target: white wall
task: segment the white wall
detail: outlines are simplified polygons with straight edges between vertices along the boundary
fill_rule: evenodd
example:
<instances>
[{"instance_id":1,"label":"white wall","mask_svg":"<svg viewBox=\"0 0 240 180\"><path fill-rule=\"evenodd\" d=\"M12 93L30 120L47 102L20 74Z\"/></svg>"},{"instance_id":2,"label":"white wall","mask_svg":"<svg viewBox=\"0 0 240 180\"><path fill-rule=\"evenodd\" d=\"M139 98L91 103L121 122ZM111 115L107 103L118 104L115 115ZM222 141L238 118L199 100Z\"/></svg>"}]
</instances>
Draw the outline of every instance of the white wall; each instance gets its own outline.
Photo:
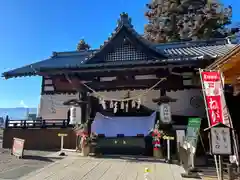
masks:
<instances>
[{"instance_id":1,"label":"white wall","mask_svg":"<svg viewBox=\"0 0 240 180\"><path fill-rule=\"evenodd\" d=\"M55 95L42 95L40 101L39 116L43 118L44 119L66 119L67 117L67 112L70 107L68 106L63 105L63 101L64 102L71 99L76 99L78 98L78 94L66 95L68 94L62 95L63 94L59 94ZM53 108L55 111L55 112L52 110Z\"/></svg>"},{"instance_id":2,"label":"white wall","mask_svg":"<svg viewBox=\"0 0 240 180\"><path fill-rule=\"evenodd\" d=\"M198 98L202 96L201 90L193 89L195 90L188 90L167 92L167 95L173 98L175 98L178 100L175 102L171 103L171 108L173 116L174 115L197 116L201 117L205 115L205 111L203 103L202 106L198 108L194 108L194 107L190 105L190 99L193 97L198 97ZM45 119L63 119L67 118L67 112L69 108L69 107L62 105L63 102L72 99L78 98L78 97L77 93L76 95L42 95L41 100L40 112L40 116L44 118ZM142 104L153 110L158 110L157 105L151 101L153 100L151 99L158 98L160 94L159 90L153 90L147 94L140 100L142 100ZM122 99L126 95L128 91L111 91L109 92L99 92L100 94L109 98ZM130 97L134 97L144 92L144 90L134 90L136 91L131 91L130 96ZM54 108L56 110L55 114L51 109L53 103Z\"/></svg>"},{"instance_id":3,"label":"white wall","mask_svg":"<svg viewBox=\"0 0 240 180\"><path fill-rule=\"evenodd\" d=\"M202 106L198 108L194 108L194 107L190 105L190 99L193 97L202 98L202 94L201 90L195 89L190 89L192 90L175 91L167 92L167 96L177 99L177 101L172 103L171 104L171 110L173 115L194 116L201 116L199 117L205 116L205 111L203 101L202 102ZM158 108L156 104L152 102L152 99L158 98L160 95L160 91L158 90L153 90L145 95L141 100L143 105L153 110L158 110ZM128 91L119 91L115 92L111 91L113 92L100 92L100 94L105 96L109 98L121 99L126 95ZM142 90L134 90L136 91L131 91L130 96L130 97L134 97L146 91Z\"/></svg>"}]
</instances>

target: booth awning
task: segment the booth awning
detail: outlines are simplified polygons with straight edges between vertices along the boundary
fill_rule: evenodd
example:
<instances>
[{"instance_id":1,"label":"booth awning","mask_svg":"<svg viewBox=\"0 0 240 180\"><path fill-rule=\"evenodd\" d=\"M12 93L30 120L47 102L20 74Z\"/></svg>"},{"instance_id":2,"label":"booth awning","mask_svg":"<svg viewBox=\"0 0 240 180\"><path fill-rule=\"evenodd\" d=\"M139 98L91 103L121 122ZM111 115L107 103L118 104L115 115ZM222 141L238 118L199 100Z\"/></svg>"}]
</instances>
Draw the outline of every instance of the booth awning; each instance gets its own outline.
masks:
<instances>
[{"instance_id":1,"label":"booth awning","mask_svg":"<svg viewBox=\"0 0 240 180\"><path fill-rule=\"evenodd\" d=\"M232 85L236 84L239 79L240 81L240 45L238 45L230 51L224 56L217 60L205 69L210 70L217 70L221 71L224 75L225 79L225 84L232 84Z\"/></svg>"},{"instance_id":2,"label":"booth awning","mask_svg":"<svg viewBox=\"0 0 240 180\"><path fill-rule=\"evenodd\" d=\"M208 70L217 70L222 72L224 76L224 83L230 85L232 85L234 88L234 93L235 95L240 93L240 45L238 45L230 51L224 56L220 58L205 69Z\"/></svg>"}]
</instances>

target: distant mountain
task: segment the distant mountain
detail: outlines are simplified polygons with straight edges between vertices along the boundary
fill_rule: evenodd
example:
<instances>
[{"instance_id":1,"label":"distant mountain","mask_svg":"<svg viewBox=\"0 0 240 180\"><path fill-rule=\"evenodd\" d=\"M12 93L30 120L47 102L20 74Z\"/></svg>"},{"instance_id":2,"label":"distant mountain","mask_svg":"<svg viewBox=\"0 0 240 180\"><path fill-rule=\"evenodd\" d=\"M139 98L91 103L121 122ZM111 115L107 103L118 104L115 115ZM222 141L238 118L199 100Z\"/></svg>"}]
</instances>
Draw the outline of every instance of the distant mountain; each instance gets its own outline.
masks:
<instances>
[{"instance_id":1,"label":"distant mountain","mask_svg":"<svg viewBox=\"0 0 240 180\"><path fill-rule=\"evenodd\" d=\"M0 117L3 117L5 120L5 117L8 115L10 119L15 120L26 119L28 110L30 114L36 114L37 112L37 108L29 108L17 107L15 108L0 108Z\"/></svg>"}]
</instances>

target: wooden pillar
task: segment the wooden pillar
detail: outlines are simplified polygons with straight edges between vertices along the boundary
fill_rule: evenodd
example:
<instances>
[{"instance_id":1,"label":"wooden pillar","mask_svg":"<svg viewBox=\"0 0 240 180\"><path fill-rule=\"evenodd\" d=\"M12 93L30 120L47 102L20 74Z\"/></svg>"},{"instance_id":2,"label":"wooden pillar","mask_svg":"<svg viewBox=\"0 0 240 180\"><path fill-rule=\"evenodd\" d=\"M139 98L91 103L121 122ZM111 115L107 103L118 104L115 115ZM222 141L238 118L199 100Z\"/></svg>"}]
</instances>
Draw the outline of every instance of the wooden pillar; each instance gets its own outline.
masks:
<instances>
[{"instance_id":1,"label":"wooden pillar","mask_svg":"<svg viewBox=\"0 0 240 180\"><path fill-rule=\"evenodd\" d=\"M85 123L87 120L87 103L82 103L81 106L81 123ZM87 92L86 91L82 91L81 93L80 91L80 100L84 102L87 101Z\"/></svg>"},{"instance_id":2,"label":"wooden pillar","mask_svg":"<svg viewBox=\"0 0 240 180\"><path fill-rule=\"evenodd\" d=\"M161 89L160 92L160 96L166 96L166 89Z\"/></svg>"}]
</instances>

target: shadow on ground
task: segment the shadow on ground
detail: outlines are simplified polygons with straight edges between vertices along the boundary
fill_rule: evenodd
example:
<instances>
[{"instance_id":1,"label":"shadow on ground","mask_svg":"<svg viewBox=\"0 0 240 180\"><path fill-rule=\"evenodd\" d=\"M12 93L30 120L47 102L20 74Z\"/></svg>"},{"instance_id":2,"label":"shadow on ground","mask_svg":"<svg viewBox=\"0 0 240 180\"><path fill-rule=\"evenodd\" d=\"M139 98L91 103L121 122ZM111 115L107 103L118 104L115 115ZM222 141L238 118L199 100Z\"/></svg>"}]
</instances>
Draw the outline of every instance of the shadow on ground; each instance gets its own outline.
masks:
<instances>
[{"instance_id":1,"label":"shadow on ground","mask_svg":"<svg viewBox=\"0 0 240 180\"><path fill-rule=\"evenodd\" d=\"M30 160L36 160L38 161L51 162L49 163L54 162L57 160L60 160L64 158L62 157L46 157L34 155L25 155L24 154L23 159Z\"/></svg>"},{"instance_id":2,"label":"shadow on ground","mask_svg":"<svg viewBox=\"0 0 240 180\"><path fill-rule=\"evenodd\" d=\"M103 156L94 157L97 158L112 159L116 159L123 160L131 162L146 162L161 163L165 163L165 160L163 159L157 159L152 157L142 156L133 156L123 155L125 156L121 155L101 155Z\"/></svg>"}]
</instances>

